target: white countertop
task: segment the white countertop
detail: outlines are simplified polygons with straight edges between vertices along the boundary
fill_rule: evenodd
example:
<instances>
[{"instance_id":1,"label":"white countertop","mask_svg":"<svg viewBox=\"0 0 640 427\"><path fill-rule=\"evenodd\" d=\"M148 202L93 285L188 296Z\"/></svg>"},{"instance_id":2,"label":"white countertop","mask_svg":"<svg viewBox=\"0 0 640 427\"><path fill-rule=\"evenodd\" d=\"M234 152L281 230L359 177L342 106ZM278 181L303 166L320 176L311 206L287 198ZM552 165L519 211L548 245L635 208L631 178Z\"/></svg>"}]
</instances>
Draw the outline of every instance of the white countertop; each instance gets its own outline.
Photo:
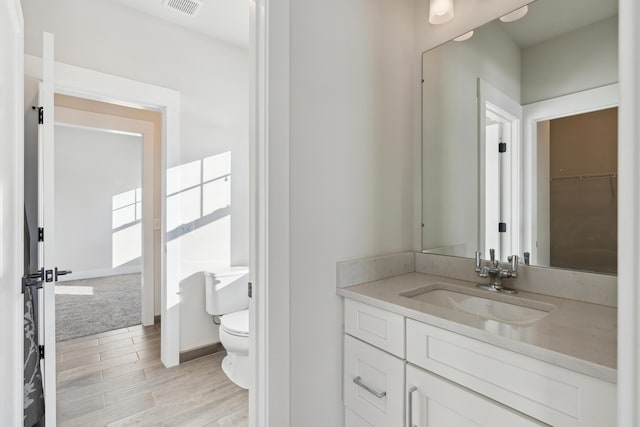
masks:
<instances>
[{"instance_id":1,"label":"white countertop","mask_svg":"<svg viewBox=\"0 0 640 427\"><path fill-rule=\"evenodd\" d=\"M523 298L551 304L556 307L548 315L530 326L513 326L500 324L466 313L447 309L401 296L398 294L434 283L445 283L474 288L476 283L419 273L409 273L390 278L338 289L338 295L364 303L506 349L612 383L617 381L617 308L520 291L513 298ZM491 299L494 294L487 292L487 298ZM500 296L506 302L509 296Z\"/></svg>"}]
</instances>

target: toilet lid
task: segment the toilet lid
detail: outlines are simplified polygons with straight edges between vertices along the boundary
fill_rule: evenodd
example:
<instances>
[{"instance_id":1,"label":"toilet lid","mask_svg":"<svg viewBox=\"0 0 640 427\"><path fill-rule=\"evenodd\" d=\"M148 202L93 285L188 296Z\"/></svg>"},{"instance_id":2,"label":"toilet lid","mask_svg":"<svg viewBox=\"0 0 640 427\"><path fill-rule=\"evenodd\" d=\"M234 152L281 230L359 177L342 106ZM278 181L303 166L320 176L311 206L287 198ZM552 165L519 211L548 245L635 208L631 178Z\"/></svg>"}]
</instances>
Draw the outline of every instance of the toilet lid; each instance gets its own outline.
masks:
<instances>
[{"instance_id":1,"label":"toilet lid","mask_svg":"<svg viewBox=\"0 0 640 427\"><path fill-rule=\"evenodd\" d=\"M221 317L221 327L227 332L233 335L242 336L248 336L249 332L249 313L248 309L228 314Z\"/></svg>"},{"instance_id":2,"label":"toilet lid","mask_svg":"<svg viewBox=\"0 0 640 427\"><path fill-rule=\"evenodd\" d=\"M212 271L205 271L204 273L218 278L230 276L240 276L249 273L248 267L244 266L232 266L234 267L222 268Z\"/></svg>"}]
</instances>

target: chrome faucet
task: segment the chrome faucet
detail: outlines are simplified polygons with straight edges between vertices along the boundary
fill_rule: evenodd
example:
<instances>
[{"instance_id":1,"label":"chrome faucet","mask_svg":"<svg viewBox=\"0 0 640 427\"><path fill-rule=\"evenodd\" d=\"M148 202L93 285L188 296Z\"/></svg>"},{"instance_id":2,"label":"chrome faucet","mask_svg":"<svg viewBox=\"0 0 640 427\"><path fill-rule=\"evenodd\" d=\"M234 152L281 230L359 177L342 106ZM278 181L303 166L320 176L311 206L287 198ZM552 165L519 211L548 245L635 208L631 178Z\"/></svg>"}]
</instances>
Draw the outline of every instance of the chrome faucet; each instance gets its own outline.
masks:
<instances>
[{"instance_id":1,"label":"chrome faucet","mask_svg":"<svg viewBox=\"0 0 640 427\"><path fill-rule=\"evenodd\" d=\"M509 278L517 278L518 255L513 255L508 257L508 261L510 262L510 269L506 270L501 268L500 261L495 259L495 250L490 248L490 261L489 266L482 266L481 253L477 250L475 254L476 262L475 270L481 278L490 277L490 284L478 284L477 287L483 289L495 292L509 293L510 294L516 293L515 289L506 288L502 284L502 279Z\"/></svg>"}]
</instances>

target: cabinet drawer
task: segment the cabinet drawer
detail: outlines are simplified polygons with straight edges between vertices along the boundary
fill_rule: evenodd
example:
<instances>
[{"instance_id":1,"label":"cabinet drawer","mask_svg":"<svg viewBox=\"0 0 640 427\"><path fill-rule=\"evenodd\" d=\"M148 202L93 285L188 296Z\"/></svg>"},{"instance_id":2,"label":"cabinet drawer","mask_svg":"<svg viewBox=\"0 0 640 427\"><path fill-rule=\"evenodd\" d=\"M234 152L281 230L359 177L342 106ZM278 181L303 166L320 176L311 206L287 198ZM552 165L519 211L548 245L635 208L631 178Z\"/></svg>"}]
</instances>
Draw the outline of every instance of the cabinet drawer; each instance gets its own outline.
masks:
<instances>
[{"instance_id":1,"label":"cabinet drawer","mask_svg":"<svg viewBox=\"0 0 640 427\"><path fill-rule=\"evenodd\" d=\"M545 425L533 419L503 406L442 378L422 370L411 365L407 365L407 394L410 401L411 412L407 414L411 426L427 427L476 427L480 426L493 427L498 426L521 427L536 427Z\"/></svg>"},{"instance_id":2,"label":"cabinet drawer","mask_svg":"<svg viewBox=\"0 0 640 427\"><path fill-rule=\"evenodd\" d=\"M344 403L346 408L354 412L361 420L355 417L347 418L352 420L353 425L347 424L347 427L370 425L374 427L400 427L403 423L404 401L404 361L348 335L344 335L345 339L344 366Z\"/></svg>"},{"instance_id":3,"label":"cabinet drawer","mask_svg":"<svg viewBox=\"0 0 640 427\"><path fill-rule=\"evenodd\" d=\"M616 392L615 385L506 350L435 327L407 319L407 361L444 377L526 414L555 426L592 426L615 425L616 413Z\"/></svg>"},{"instance_id":4,"label":"cabinet drawer","mask_svg":"<svg viewBox=\"0 0 640 427\"><path fill-rule=\"evenodd\" d=\"M372 424L369 423L364 419L356 414L352 411L346 407L345 412L345 427L372 427Z\"/></svg>"},{"instance_id":5,"label":"cabinet drawer","mask_svg":"<svg viewBox=\"0 0 640 427\"><path fill-rule=\"evenodd\" d=\"M405 348L404 317L399 315L348 299L345 299L344 314L345 312L345 332L360 339L399 357L404 358Z\"/></svg>"}]
</instances>

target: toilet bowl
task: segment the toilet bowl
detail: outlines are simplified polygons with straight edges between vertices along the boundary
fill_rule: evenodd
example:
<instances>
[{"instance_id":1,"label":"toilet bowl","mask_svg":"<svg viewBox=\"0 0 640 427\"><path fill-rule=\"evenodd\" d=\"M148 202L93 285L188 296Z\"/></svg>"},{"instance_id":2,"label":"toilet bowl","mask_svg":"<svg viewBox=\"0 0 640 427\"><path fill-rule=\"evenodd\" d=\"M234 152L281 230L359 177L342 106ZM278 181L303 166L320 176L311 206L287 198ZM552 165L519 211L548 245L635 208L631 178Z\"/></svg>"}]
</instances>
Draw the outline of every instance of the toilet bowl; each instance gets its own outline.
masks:
<instances>
[{"instance_id":1,"label":"toilet bowl","mask_svg":"<svg viewBox=\"0 0 640 427\"><path fill-rule=\"evenodd\" d=\"M222 362L221 366L226 376L239 387L247 389L249 385L249 360L248 356L249 344L249 314L248 310L249 302L247 293L248 279L248 269L244 267L233 267L213 272L205 272L205 287L206 311L212 315L220 318L220 328L219 333L220 341L227 353Z\"/></svg>"},{"instance_id":2,"label":"toilet bowl","mask_svg":"<svg viewBox=\"0 0 640 427\"><path fill-rule=\"evenodd\" d=\"M249 359L248 355L249 345L249 314L248 310L244 310L222 316L220 328L220 340L227 353L222 362L222 369L229 379L241 388L248 389L249 385Z\"/></svg>"}]
</instances>

